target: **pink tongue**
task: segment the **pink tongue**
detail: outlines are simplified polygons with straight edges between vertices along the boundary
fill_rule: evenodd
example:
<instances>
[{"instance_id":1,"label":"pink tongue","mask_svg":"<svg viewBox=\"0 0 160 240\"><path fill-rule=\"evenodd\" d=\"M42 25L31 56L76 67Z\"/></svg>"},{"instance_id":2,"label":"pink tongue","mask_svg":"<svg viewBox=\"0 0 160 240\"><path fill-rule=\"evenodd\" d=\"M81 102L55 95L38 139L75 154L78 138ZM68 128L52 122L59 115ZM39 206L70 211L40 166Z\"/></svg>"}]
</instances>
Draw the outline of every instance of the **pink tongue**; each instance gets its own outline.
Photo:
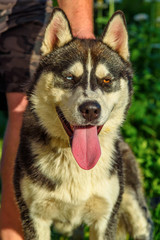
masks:
<instances>
[{"instance_id":1,"label":"pink tongue","mask_svg":"<svg viewBox=\"0 0 160 240\"><path fill-rule=\"evenodd\" d=\"M72 143L72 151L73 155L79 166L83 169L88 170L94 167L99 159L101 154L101 151L99 142L97 134L97 127L95 126L90 126L92 127L84 128L80 128L76 127L74 130L73 138Z\"/></svg>"}]
</instances>

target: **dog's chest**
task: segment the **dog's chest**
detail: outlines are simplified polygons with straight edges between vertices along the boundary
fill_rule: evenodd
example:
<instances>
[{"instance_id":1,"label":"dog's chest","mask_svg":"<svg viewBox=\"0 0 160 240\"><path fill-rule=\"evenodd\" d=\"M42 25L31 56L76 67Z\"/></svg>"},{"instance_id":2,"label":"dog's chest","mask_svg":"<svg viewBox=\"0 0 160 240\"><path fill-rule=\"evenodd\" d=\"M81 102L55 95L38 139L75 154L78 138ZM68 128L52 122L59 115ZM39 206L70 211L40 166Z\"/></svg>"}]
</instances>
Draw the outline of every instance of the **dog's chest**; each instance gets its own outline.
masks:
<instances>
[{"instance_id":1,"label":"dog's chest","mask_svg":"<svg viewBox=\"0 0 160 240\"><path fill-rule=\"evenodd\" d=\"M57 155L56 162L53 158L53 154L46 150L39 154L39 158L36 165L39 165L43 174L51 179L60 179L61 184L56 187L54 191L51 191L45 187L41 187L37 184L33 184L30 178L24 177L21 183L21 187L24 198L33 216L38 216L43 219L53 221L53 222L58 230L62 231L62 229L71 228L70 231L81 223L85 222L90 225L97 219L108 216L116 201L119 193L119 181L117 175L109 176L108 173L108 163L105 155L102 150L102 155L95 167L89 171L84 170L79 167L72 155L71 151L66 151L65 153ZM69 230L65 230L66 233Z\"/></svg>"},{"instance_id":2,"label":"dog's chest","mask_svg":"<svg viewBox=\"0 0 160 240\"><path fill-rule=\"evenodd\" d=\"M113 178L110 175L109 169L111 165L111 154L109 154L112 150L108 148L108 153L106 156L106 151L103 151L103 146L101 146L102 153L100 158L96 166L92 169L88 171L80 168L76 162L73 156L70 148L66 148L65 150L61 151L55 153L48 148L43 148L43 153L40 146L34 144L31 149L34 149L34 153L38 156L35 162L35 166L39 168L42 173L49 179L52 180L56 179L60 180L61 184L52 192L56 199L62 199L66 202L77 203L82 201L86 201L88 199L93 195L97 195L101 196L105 198L109 195L106 193L106 189L110 190L111 183Z\"/></svg>"},{"instance_id":3,"label":"dog's chest","mask_svg":"<svg viewBox=\"0 0 160 240\"><path fill-rule=\"evenodd\" d=\"M53 222L55 228L61 232L66 233L71 232L72 230L83 222L90 226L98 219L105 219L109 218L112 209L117 199L119 192L119 184L117 174L109 179L104 175L97 175L102 177L100 178L96 176L96 171L92 174L85 175L87 173L86 170L83 176L79 174L74 180L71 173L70 180L62 182L61 186L56 188L54 192L48 190L32 184L27 178L22 181L22 188L27 190L22 192L23 194L31 213L33 217L39 217L45 220ZM29 186L27 188L24 187L24 184Z\"/></svg>"}]
</instances>

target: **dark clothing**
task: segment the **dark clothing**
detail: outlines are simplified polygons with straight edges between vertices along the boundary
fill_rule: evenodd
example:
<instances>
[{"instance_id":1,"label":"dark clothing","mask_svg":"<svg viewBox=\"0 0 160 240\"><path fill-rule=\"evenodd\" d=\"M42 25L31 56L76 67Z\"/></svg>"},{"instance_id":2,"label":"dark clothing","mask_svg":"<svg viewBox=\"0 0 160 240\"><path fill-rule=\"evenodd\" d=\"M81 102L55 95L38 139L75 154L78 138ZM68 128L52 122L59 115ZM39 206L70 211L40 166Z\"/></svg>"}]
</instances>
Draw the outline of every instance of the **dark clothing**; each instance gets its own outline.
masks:
<instances>
[{"instance_id":1,"label":"dark clothing","mask_svg":"<svg viewBox=\"0 0 160 240\"><path fill-rule=\"evenodd\" d=\"M45 22L46 18L46 13L48 14L50 11L51 1L49 0L0 0L0 33L6 31L6 30L25 23L30 22L37 21L42 23L43 24Z\"/></svg>"},{"instance_id":2,"label":"dark clothing","mask_svg":"<svg viewBox=\"0 0 160 240\"><path fill-rule=\"evenodd\" d=\"M34 22L32 23L27 23L8 30L1 35L0 44L0 91L7 92L25 92L25 87L35 71L36 68L39 61L40 52L40 48L42 40L43 25L40 23Z\"/></svg>"},{"instance_id":3,"label":"dark clothing","mask_svg":"<svg viewBox=\"0 0 160 240\"><path fill-rule=\"evenodd\" d=\"M0 0L0 17L0 33L1 31L0 40L0 92L25 92L25 87L32 76L38 64L40 55L40 48L44 32L45 26L49 19L52 10L52 6L50 1L42 0Z\"/></svg>"}]
</instances>

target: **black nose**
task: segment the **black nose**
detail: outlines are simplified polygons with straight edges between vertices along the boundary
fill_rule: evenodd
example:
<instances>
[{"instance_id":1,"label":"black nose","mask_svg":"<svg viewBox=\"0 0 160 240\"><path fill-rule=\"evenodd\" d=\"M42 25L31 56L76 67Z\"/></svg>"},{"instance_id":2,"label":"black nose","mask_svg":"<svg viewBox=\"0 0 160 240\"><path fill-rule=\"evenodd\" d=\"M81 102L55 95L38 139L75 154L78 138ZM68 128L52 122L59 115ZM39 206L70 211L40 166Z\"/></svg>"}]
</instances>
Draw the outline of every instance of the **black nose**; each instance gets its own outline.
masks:
<instances>
[{"instance_id":1,"label":"black nose","mask_svg":"<svg viewBox=\"0 0 160 240\"><path fill-rule=\"evenodd\" d=\"M87 121L91 121L95 120L100 116L101 108L101 107L98 102L90 101L86 102L85 102L79 106L79 109L82 115Z\"/></svg>"}]
</instances>

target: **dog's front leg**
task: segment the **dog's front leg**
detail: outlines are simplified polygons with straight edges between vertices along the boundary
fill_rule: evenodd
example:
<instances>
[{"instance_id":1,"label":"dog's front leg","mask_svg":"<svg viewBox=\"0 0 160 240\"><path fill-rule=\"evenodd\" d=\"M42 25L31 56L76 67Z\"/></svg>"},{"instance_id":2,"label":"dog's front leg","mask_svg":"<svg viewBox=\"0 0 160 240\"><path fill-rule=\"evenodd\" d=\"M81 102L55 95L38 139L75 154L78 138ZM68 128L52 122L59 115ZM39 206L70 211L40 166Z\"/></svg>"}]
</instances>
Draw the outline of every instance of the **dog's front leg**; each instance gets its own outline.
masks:
<instances>
[{"instance_id":1,"label":"dog's front leg","mask_svg":"<svg viewBox=\"0 0 160 240\"><path fill-rule=\"evenodd\" d=\"M31 217L27 208L23 208L22 210L21 208L22 223L24 236L24 240L50 240L50 228L51 222L49 221L44 220L36 216ZM24 204L23 206L25 206Z\"/></svg>"},{"instance_id":2,"label":"dog's front leg","mask_svg":"<svg viewBox=\"0 0 160 240\"><path fill-rule=\"evenodd\" d=\"M106 232L106 228L107 224L106 219L104 219L100 221L96 221L90 228L90 235L89 239L92 240L108 240L108 239L105 234ZM113 240L115 238L111 239Z\"/></svg>"},{"instance_id":3,"label":"dog's front leg","mask_svg":"<svg viewBox=\"0 0 160 240\"><path fill-rule=\"evenodd\" d=\"M15 186L16 199L19 207L22 223L24 238L24 240L50 240L50 230L51 220L43 219L41 215L40 216L33 211L34 208L35 211L37 203L33 205L33 210L31 207L30 209L27 205L25 200L24 199L23 194L21 191L20 183L22 180L21 176L17 174L14 180ZM38 209L40 213L40 211L42 209Z\"/></svg>"},{"instance_id":4,"label":"dog's front leg","mask_svg":"<svg viewBox=\"0 0 160 240\"><path fill-rule=\"evenodd\" d=\"M22 197L18 199L19 206L21 215L23 231L24 236L24 240L50 240L50 228L51 222L49 221L44 220L36 216L30 216L30 212L25 203Z\"/></svg>"},{"instance_id":5,"label":"dog's front leg","mask_svg":"<svg viewBox=\"0 0 160 240\"><path fill-rule=\"evenodd\" d=\"M51 222L45 220L44 222L44 220L40 218L34 217L33 221L32 219L34 230L35 235L33 239L29 236L25 234L26 236L25 235L25 240L49 240L51 239L51 235L50 228ZM26 231L25 232L26 234Z\"/></svg>"},{"instance_id":6,"label":"dog's front leg","mask_svg":"<svg viewBox=\"0 0 160 240\"><path fill-rule=\"evenodd\" d=\"M90 227L90 235L89 239L92 240L104 240L105 238L105 233L103 232L104 233L99 233L95 227L95 225L94 225Z\"/></svg>"}]
</instances>

